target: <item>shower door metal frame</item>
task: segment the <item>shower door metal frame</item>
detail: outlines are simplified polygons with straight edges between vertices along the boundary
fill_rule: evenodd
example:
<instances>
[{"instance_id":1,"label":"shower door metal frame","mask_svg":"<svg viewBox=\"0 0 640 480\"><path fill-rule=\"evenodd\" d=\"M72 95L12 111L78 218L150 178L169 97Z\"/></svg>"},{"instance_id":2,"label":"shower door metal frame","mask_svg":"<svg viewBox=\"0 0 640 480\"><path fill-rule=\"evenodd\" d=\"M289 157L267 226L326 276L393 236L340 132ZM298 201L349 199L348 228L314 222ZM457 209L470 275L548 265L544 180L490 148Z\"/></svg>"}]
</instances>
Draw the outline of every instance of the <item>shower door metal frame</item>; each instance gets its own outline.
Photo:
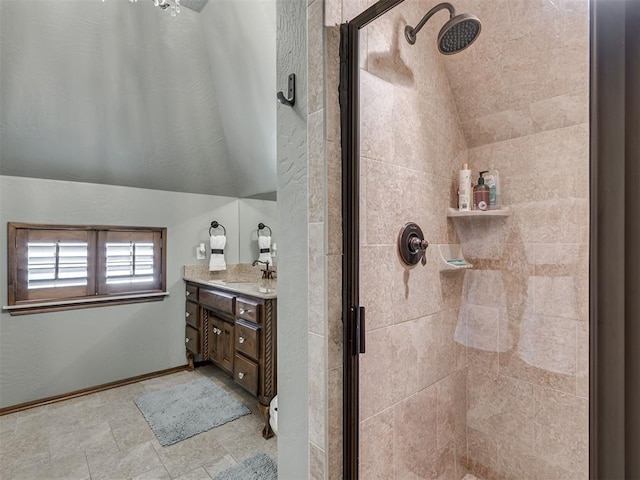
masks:
<instances>
[{"instance_id":1,"label":"shower door metal frame","mask_svg":"<svg viewBox=\"0 0 640 480\"><path fill-rule=\"evenodd\" d=\"M636 0L591 0L591 76L590 243L590 434L590 479L640 478L640 346L640 206L637 193L640 182L640 31L640 3Z\"/></svg>"},{"instance_id":2,"label":"shower door metal frame","mask_svg":"<svg viewBox=\"0 0 640 480\"><path fill-rule=\"evenodd\" d=\"M359 30L405 0L380 0L350 21L340 26L341 41L340 46L340 74L339 97L341 117L343 249L342 276L343 365L343 480L357 480L359 464L359 355L364 352L364 307L359 305L359 242L360 162L359 73Z\"/></svg>"}]
</instances>

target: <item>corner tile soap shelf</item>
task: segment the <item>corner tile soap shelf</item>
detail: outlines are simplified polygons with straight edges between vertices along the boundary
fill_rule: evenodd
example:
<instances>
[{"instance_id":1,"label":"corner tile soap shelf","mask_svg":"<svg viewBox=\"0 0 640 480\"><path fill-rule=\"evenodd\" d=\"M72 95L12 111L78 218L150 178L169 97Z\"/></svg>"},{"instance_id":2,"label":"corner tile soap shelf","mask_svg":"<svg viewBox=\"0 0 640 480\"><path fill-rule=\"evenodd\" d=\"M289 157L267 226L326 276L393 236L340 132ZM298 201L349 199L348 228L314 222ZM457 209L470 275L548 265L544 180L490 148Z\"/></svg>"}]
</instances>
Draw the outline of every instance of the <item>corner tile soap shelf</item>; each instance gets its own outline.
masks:
<instances>
[{"instance_id":1,"label":"corner tile soap shelf","mask_svg":"<svg viewBox=\"0 0 640 480\"><path fill-rule=\"evenodd\" d=\"M459 244L438 244L436 249L431 250L432 260L438 263L438 268L440 272L449 272L467 269L471 269L473 266L463 257L462 248Z\"/></svg>"}]
</instances>

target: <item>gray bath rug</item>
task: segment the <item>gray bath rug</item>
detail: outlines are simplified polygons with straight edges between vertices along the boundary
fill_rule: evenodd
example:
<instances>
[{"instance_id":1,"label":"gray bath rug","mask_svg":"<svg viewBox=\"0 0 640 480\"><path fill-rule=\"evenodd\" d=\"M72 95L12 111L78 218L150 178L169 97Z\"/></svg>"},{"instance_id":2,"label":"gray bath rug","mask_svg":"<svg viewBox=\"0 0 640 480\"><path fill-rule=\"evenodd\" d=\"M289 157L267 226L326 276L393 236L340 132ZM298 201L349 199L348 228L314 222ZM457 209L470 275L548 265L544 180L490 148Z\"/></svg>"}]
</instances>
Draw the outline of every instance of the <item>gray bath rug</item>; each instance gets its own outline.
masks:
<instances>
[{"instance_id":1,"label":"gray bath rug","mask_svg":"<svg viewBox=\"0 0 640 480\"><path fill-rule=\"evenodd\" d=\"M260 453L248 458L239 464L225 470L216 476L213 480L277 480L277 466L273 459L264 453Z\"/></svg>"},{"instance_id":2,"label":"gray bath rug","mask_svg":"<svg viewBox=\"0 0 640 480\"><path fill-rule=\"evenodd\" d=\"M191 382L175 386L159 391L146 394L134 399L134 401L158 439L159 443L163 446L168 446L251 413L247 407L206 378L202 378Z\"/></svg>"}]
</instances>

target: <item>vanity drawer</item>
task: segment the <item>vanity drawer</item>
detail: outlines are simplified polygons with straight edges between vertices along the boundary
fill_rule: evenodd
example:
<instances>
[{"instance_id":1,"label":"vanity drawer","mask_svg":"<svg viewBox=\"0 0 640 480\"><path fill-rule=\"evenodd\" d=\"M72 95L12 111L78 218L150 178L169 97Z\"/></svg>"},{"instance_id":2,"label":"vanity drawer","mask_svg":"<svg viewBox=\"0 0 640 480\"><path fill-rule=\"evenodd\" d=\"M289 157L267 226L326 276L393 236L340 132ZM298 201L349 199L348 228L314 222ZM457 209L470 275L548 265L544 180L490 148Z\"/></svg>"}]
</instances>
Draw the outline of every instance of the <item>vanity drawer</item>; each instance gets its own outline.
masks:
<instances>
[{"instance_id":1,"label":"vanity drawer","mask_svg":"<svg viewBox=\"0 0 640 480\"><path fill-rule=\"evenodd\" d=\"M236 318L240 319L240 318L251 321L255 323L261 323L261 317L260 315L261 311L262 303L258 301L245 298L238 298L236 301Z\"/></svg>"},{"instance_id":2,"label":"vanity drawer","mask_svg":"<svg viewBox=\"0 0 640 480\"><path fill-rule=\"evenodd\" d=\"M241 320L236 321L235 328L235 349L247 355L247 356L257 360L259 353L259 331L260 327L256 324L251 323L241 319Z\"/></svg>"},{"instance_id":3,"label":"vanity drawer","mask_svg":"<svg viewBox=\"0 0 640 480\"><path fill-rule=\"evenodd\" d=\"M192 301L197 302L198 300L198 287L195 285L187 283L186 285L186 289L185 293L186 297Z\"/></svg>"},{"instance_id":4,"label":"vanity drawer","mask_svg":"<svg viewBox=\"0 0 640 480\"><path fill-rule=\"evenodd\" d=\"M185 311L185 319L187 323L197 329L200 327L199 305L193 302L187 301Z\"/></svg>"},{"instance_id":5,"label":"vanity drawer","mask_svg":"<svg viewBox=\"0 0 640 480\"><path fill-rule=\"evenodd\" d=\"M236 382L243 387L253 395L257 395L258 387L258 374L259 370L257 364L247 359L241 355L236 354L234 362L234 378Z\"/></svg>"},{"instance_id":6,"label":"vanity drawer","mask_svg":"<svg viewBox=\"0 0 640 480\"><path fill-rule=\"evenodd\" d=\"M202 305L226 313L233 314L235 296L232 294L223 292L201 289L199 290L199 300Z\"/></svg>"},{"instance_id":7,"label":"vanity drawer","mask_svg":"<svg viewBox=\"0 0 640 480\"><path fill-rule=\"evenodd\" d=\"M200 335L198 330L188 325L186 327L186 336L185 340L186 344L186 349L196 355L200 355L201 351L200 346Z\"/></svg>"}]
</instances>

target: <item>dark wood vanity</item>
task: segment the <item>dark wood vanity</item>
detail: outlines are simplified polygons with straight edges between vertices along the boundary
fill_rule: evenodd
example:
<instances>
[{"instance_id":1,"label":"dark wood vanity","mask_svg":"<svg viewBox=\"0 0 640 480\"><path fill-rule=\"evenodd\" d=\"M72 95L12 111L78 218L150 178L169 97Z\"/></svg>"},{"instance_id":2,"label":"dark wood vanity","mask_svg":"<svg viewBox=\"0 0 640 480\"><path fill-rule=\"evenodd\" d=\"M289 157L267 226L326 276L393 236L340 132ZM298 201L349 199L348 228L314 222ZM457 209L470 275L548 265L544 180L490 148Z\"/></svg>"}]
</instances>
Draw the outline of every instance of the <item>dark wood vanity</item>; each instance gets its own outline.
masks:
<instances>
[{"instance_id":1,"label":"dark wood vanity","mask_svg":"<svg viewBox=\"0 0 640 480\"><path fill-rule=\"evenodd\" d=\"M189 368L193 369L196 362L211 362L231 375L237 383L258 399L258 407L266 421L262 436L269 439L273 434L269 422L269 404L277 392L276 371L276 299L274 293L260 293L255 286L251 286L256 292L252 295L250 289L242 288L244 284L233 284L229 287L213 285L209 282L186 280L186 306L185 311L186 327L186 350Z\"/></svg>"}]
</instances>

